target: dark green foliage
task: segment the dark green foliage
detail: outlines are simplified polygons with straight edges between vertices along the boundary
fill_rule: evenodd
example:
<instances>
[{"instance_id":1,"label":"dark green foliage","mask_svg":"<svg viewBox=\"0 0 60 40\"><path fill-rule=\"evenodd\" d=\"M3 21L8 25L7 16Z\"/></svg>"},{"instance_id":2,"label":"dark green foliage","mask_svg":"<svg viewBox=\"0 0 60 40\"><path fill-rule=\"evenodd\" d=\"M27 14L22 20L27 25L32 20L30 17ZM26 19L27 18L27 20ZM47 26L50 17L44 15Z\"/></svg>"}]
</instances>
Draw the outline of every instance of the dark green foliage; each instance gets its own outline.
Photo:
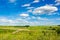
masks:
<instances>
[{"instance_id":1,"label":"dark green foliage","mask_svg":"<svg viewBox=\"0 0 60 40\"><path fill-rule=\"evenodd\" d=\"M24 25L26 26L15 26L13 27L18 27L22 28L27 27L31 27L28 25Z\"/></svg>"},{"instance_id":2,"label":"dark green foliage","mask_svg":"<svg viewBox=\"0 0 60 40\"><path fill-rule=\"evenodd\" d=\"M56 34L60 34L60 28L57 28L56 32L58 33Z\"/></svg>"},{"instance_id":3,"label":"dark green foliage","mask_svg":"<svg viewBox=\"0 0 60 40\"><path fill-rule=\"evenodd\" d=\"M58 26L60 26L59 24Z\"/></svg>"},{"instance_id":4,"label":"dark green foliage","mask_svg":"<svg viewBox=\"0 0 60 40\"><path fill-rule=\"evenodd\" d=\"M23 26L26 27L27 27L27 28L31 26L27 25Z\"/></svg>"},{"instance_id":5,"label":"dark green foliage","mask_svg":"<svg viewBox=\"0 0 60 40\"><path fill-rule=\"evenodd\" d=\"M52 28L52 30L57 30L54 28Z\"/></svg>"},{"instance_id":6,"label":"dark green foliage","mask_svg":"<svg viewBox=\"0 0 60 40\"><path fill-rule=\"evenodd\" d=\"M51 26L47 29L52 30L56 30L56 28Z\"/></svg>"},{"instance_id":7,"label":"dark green foliage","mask_svg":"<svg viewBox=\"0 0 60 40\"><path fill-rule=\"evenodd\" d=\"M41 32L45 35L46 35L46 32L44 31Z\"/></svg>"},{"instance_id":8,"label":"dark green foliage","mask_svg":"<svg viewBox=\"0 0 60 40\"><path fill-rule=\"evenodd\" d=\"M60 26L59 28L60 24L58 27L51 27L50 25L49 30L54 30L58 33L56 34L60 34Z\"/></svg>"}]
</instances>

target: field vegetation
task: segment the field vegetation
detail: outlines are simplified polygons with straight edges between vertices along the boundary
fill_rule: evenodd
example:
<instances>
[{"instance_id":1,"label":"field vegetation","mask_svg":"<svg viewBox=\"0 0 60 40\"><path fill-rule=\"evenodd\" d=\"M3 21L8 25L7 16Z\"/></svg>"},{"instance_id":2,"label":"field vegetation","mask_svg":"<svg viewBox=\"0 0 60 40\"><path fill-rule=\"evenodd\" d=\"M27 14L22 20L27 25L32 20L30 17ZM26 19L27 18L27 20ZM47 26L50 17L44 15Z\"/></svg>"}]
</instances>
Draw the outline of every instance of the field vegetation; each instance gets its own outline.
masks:
<instances>
[{"instance_id":1,"label":"field vegetation","mask_svg":"<svg viewBox=\"0 0 60 40\"><path fill-rule=\"evenodd\" d=\"M0 26L0 40L60 40L60 26L59 25L57 26L31 26L25 25L27 26Z\"/></svg>"}]
</instances>

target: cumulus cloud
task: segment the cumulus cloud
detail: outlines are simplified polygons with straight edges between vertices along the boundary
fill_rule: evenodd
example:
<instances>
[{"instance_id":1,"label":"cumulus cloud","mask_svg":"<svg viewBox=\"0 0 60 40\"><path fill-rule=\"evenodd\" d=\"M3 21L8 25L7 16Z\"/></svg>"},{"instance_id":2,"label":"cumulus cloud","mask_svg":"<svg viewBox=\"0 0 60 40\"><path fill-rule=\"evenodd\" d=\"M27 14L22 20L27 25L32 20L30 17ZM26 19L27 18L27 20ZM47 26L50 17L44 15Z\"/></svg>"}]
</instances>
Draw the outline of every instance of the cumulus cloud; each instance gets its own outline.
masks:
<instances>
[{"instance_id":1,"label":"cumulus cloud","mask_svg":"<svg viewBox=\"0 0 60 40\"><path fill-rule=\"evenodd\" d=\"M49 23L47 18L35 17L35 16L30 17L32 18L30 21L26 19L26 20L21 18L18 18L13 20L13 19L3 18L3 19L0 19L0 22L1 24L0 25L14 25L15 26L15 25L45 25L45 24L48 24ZM35 20L32 21L32 19L38 19L37 21ZM42 19L43 21L41 21ZM60 20L60 19L59 20ZM38 20L39 20L39 21ZM51 24L51 23L50 24Z\"/></svg>"},{"instance_id":2,"label":"cumulus cloud","mask_svg":"<svg viewBox=\"0 0 60 40\"><path fill-rule=\"evenodd\" d=\"M57 7L49 5L44 5L46 6L42 6L34 9L33 13L41 13L39 14L47 13L51 13L57 11L59 9Z\"/></svg>"},{"instance_id":3,"label":"cumulus cloud","mask_svg":"<svg viewBox=\"0 0 60 40\"><path fill-rule=\"evenodd\" d=\"M22 5L22 7L28 7L29 10L30 9L35 7L29 7L32 3L37 3L41 0L35 0L31 3L30 3Z\"/></svg>"},{"instance_id":4,"label":"cumulus cloud","mask_svg":"<svg viewBox=\"0 0 60 40\"><path fill-rule=\"evenodd\" d=\"M0 25L24 25L28 24L28 21L24 20L19 18L20 19L14 19L16 20L5 18L1 18L0 21Z\"/></svg>"},{"instance_id":5,"label":"cumulus cloud","mask_svg":"<svg viewBox=\"0 0 60 40\"><path fill-rule=\"evenodd\" d=\"M19 15L22 17L28 17L30 15L28 14L23 13Z\"/></svg>"},{"instance_id":6,"label":"cumulus cloud","mask_svg":"<svg viewBox=\"0 0 60 40\"><path fill-rule=\"evenodd\" d=\"M34 7L27 7L27 9L34 9Z\"/></svg>"},{"instance_id":7,"label":"cumulus cloud","mask_svg":"<svg viewBox=\"0 0 60 40\"><path fill-rule=\"evenodd\" d=\"M29 4L26 4L22 5L22 7L29 7L31 5Z\"/></svg>"},{"instance_id":8,"label":"cumulus cloud","mask_svg":"<svg viewBox=\"0 0 60 40\"><path fill-rule=\"evenodd\" d=\"M60 18L56 18L55 20L60 20Z\"/></svg>"},{"instance_id":9,"label":"cumulus cloud","mask_svg":"<svg viewBox=\"0 0 60 40\"><path fill-rule=\"evenodd\" d=\"M55 2L60 2L60 0L55 0Z\"/></svg>"},{"instance_id":10,"label":"cumulus cloud","mask_svg":"<svg viewBox=\"0 0 60 40\"><path fill-rule=\"evenodd\" d=\"M5 18L1 18L3 19L0 19L0 23L2 23L0 25L12 25L16 23L15 21L10 19Z\"/></svg>"},{"instance_id":11,"label":"cumulus cloud","mask_svg":"<svg viewBox=\"0 0 60 40\"><path fill-rule=\"evenodd\" d=\"M37 3L41 0L34 0L33 3Z\"/></svg>"},{"instance_id":12,"label":"cumulus cloud","mask_svg":"<svg viewBox=\"0 0 60 40\"><path fill-rule=\"evenodd\" d=\"M32 19L36 19L36 17L34 16L32 16Z\"/></svg>"},{"instance_id":13,"label":"cumulus cloud","mask_svg":"<svg viewBox=\"0 0 60 40\"><path fill-rule=\"evenodd\" d=\"M8 19L2 18L1 17L0 22L8 22Z\"/></svg>"},{"instance_id":14,"label":"cumulus cloud","mask_svg":"<svg viewBox=\"0 0 60 40\"><path fill-rule=\"evenodd\" d=\"M60 5L60 0L55 0L56 4L54 5L58 5L56 6Z\"/></svg>"},{"instance_id":15,"label":"cumulus cloud","mask_svg":"<svg viewBox=\"0 0 60 40\"><path fill-rule=\"evenodd\" d=\"M37 17L38 20L50 20L46 18L45 18Z\"/></svg>"},{"instance_id":16,"label":"cumulus cloud","mask_svg":"<svg viewBox=\"0 0 60 40\"><path fill-rule=\"evenodd\" d=\"M28 7L30 8L27 9L33 8L34 7L29 7L31 5L33 3L37 3L41 0L35 0L32 2L27 4L22 5L22 7Z\"/></svg>"},{"instance_id":17,"label":"cumulus cloud","mask_svg":"<svg viewBox=\"0 0 60 40\"><path fill-rule=\"evenodd\" d=\"M55 5L57 6L60 5L60 3L56 3Z\"/></svg>"},{"instance_id":18,"label":"cumulus cloud","mask_svg":"<svg viewBox=\"0 0 60 40\"><path fill-rule=\"evenodd\" d=\"M0 19L0 22L5 23L16 23L16 21L11 19L3 18L4 19Z\"/></svg>"},{"instance_id":19,"label":"cumulus cloud","mask_svg":"<svg viewBox=\"0 0 60 40\"><path fill-rule=\"evenodd\" d=\"M8 20L8 22L12 24L17 22L14 20L10 20L12 19Z\"/></svg>"},{"instance_id":20,"label":"cumulus cloud","mask_svg":"<svg viewBox=\"0 0 60 40\"><path fill-rule=\"evenodd\" d=\"M32 12L32 9L31 9L26 12Z\"/></svg>"}]
</instances>

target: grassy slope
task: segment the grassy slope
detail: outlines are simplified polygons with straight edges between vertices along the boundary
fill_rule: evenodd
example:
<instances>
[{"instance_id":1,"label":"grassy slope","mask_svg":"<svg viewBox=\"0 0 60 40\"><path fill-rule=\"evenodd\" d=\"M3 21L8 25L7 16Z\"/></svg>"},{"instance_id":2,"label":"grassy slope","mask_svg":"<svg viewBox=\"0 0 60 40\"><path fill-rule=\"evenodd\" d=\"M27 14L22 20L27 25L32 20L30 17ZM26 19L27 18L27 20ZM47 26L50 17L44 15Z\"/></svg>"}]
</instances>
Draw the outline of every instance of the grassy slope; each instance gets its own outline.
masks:
<instances>
[{"instance_id":1,"label":"grassy slope","mask_svg":"<svg viewBox=\"0 0 60 40\"><path fill-rule=\"evenodd\" d=\"M39 27L38 26L26 28L24 27L17 27L9 26L11 27L5 26L6 27L2 26L4 27L0 27L0 40L60 40L60 35L57 34L56 30L50 30L51 28L47 26L43 26ZM14 33L17 29L18 31L20 29L27 29L31 31L24 31L26 30L19 31L13 34L13 31ZM56 28L58 27L53 27Z\"/></svg>"}]
</instances>

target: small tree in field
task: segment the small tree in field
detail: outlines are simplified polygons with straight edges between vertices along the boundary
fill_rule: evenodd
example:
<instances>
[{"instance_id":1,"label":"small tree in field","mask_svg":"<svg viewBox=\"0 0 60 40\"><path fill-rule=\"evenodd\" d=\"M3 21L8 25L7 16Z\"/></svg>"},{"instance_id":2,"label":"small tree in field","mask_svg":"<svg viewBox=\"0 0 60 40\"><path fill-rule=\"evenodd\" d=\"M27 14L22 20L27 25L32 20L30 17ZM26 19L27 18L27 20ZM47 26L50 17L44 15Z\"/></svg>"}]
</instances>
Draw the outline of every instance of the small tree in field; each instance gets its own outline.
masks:
<instances>
[{"instance_id":1,"label":"small tree in field","mask_svg":"<svg viewBox=\"0 0 60 40\"><path fill-rule=\"evenodd\" d=\"M27 25L25 25L26 28L27 26L27 28L31 26Z\"/></svg>"},{"instance_id":2,"label":"small tree in field","mask_svg":"<svg viewBox=\"0 0 60 40\"><path fill-rule=\"evenodd\" d=\"M59 33L60 35L60 27L58 27L56 31L58 35Z\"/></svg>"},{"instance_id":3,"label":"small tree in field","mask_svg":"<svg viewBox=\"0 0 60 40\"><path fill-rule=\"evenodd\" d=\"M56 25L59 26L60 26L60 25Z\"/></svg>"}]
</instances>

